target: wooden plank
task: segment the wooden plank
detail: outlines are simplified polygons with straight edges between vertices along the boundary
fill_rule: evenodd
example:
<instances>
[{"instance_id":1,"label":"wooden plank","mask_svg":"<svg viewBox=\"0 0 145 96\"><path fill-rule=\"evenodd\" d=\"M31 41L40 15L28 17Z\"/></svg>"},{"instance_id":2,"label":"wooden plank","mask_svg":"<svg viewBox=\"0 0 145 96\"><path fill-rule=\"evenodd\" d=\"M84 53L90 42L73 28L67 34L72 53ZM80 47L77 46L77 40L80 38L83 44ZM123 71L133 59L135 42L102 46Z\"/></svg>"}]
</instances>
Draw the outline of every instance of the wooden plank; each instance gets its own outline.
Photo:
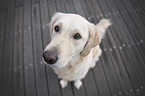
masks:
<instances>
[{"instance_id":1,"label":"wooden plank","mask_svg":"<svg viewBox=\"0 0 145 96\"><path fill-rule=\"evenodd\" d=\"M113 96L113 95L110 88L112 88L112 84L111 86L112 83L113 84L111 81L111 85L108 80L106 79L108 79L106 75L108 75L104 72L105 70L102 66L103 61L101 64L101 58L98 63L97 63L95 68L93 68L93 72L96 83L98 90L98 92L99 96L111 96L109 95ZM97 0L93 0L91 5L92 7L93 12L91 13L95 13L90 15L92 16L88 16L89 18L88 19L90 20L94 18L95 19L101 19L102 17L102 13L98 4L96 1ZM98 20L94 21L97 22L98 22ZM114 89L113 90L114 92Z\"/></svg>"},{"instance_id":2,"label":"wooden plank","mask_svg":"<svg viewBox=\"0 0 145 96\"><path fill-rule=\"evenodd\" d=\"M6 11L0 11L0 15L1 13L0 18L0 22L1 26L0 27L0 46L1 44L0 51L0 92L2 95L2 89L3 91L2 87L3 83L2 85L2 79L3 75L2 77L3 73L3 56L4 52L3 54L4 47L3 49L4 41L4 33L5 29L6 17Z\"/></svg>"},{"instance_id":3,"label":"wooden plank","mask_svg":"<svg viewBox=\"0 0 145 96\"><path fill-rule=\"evenodd\" d=\"M108 68L109 65L110 67L111 65L110 66L109 64L113 64L112 63L109 58L107 61L105 60L107 59L104 60L105 62L102 62L103 66L104 64L105 70L105 73L106 75L108 79L107 78L108 81L106 82L109 82L110 86L109 84L108 88L111 88L112 92L112 94L115 94L121 90L120 87L120 85L118 83L118 79L115 73L116 73L114 69L111 67L108 69L105 68L107 68ZM95 16L93 8L92 10L91 7L89 13L91 10L93 11L89 14L91 15L87 17L90 17L90 21L91 19L95 19ZM90 5L88 6L92 6L93 5L89 2L86 3ZM106 67L106 63L110 63L107 65ZM87 7L84 8L88 8L86 10L90 8ZM94 23L98 20L94 20L95 22ZM112 74L112 76L109 75ZM106 71L107 70L109 71Z\"/></svg>"},{"instance_id":4,"label":"wooden plank","mask_svg":"<svg viewBox=\"0 0 145 96\"><path fill-rule=\"evenodd\" d=\"M7 8L8 0L0 0L0 10L5 10Z\"/></svg>"},{"instance_id":5,"label":"wooden plank","mask_svg":"<svg viewBox=\"0 0 145 96\"><path fill-rule=\"evenodd\" d=\"M82 81L83 85L81 86L79 90L75 88L74 84L74 82L72 86L74 87L72 87L73 89L74 94L72 95L77 96L86 96L86 93L84 87L84 83L82 79Z\"/></svg>"},{"instance_id":6,"label":"wooden plank","mask_svg":"<svg viewBox=\"0 0 145 96\"><path fill-rule=\"evenodd\" d=\"M2 85L3 83L2 87L3 86L2 90L3 88L2 96L8 96L12 95L12 87L13 89L12 80L13 77L12 76L13 70L12 72L13 61L12 63L13 59L12 57L13 55L13 33L14 27L13 29L14 21L14 6L15 2L11 1L9 1L8 4L7 14L6 27L5 34L4 39L5 37L4 44L4 48L3 52L4 50L3 61L3 75L2 79L3 77Z\"/></svg>"},{"instance_id":7,"label":"wooden plank","mask_svg":"<svg viewBox=\"0 0 145 96\"><path fill-rule=\"evenodd\" d=\"M96 84L98 88L98 92L99 96L110 96L111 95L112 96L113 95L110 89L110 87L105 73L104 72L104 71L101 65L102 65L101 60L98 60L100 61L96 63L96 67L94 69L93 67L93 72L95 79L95 80L97 84ZM102 14L100 7L97 2L96 0L92 0L92 5L91 5L93 9L96 9L92 11L94 12L94 16L93 17L97 19L97 21L103 17L99 15Z\"/></svg>"},{"instance_id":8,"label":"wooden plank","mask_svg":"<svg viewBox=\"0 0 145 96\"><path fill-rule=\"evenodd\" d=\"M64 96L74 96L72 88L73 84L72 86L71 82L68 82L68 83L67 87L63 88L61 88L61 95ZM60 85L60 87L61 87L61 86Z\"/></svg>"},{"instance_id":9,"label":"wooden plank","mask_svg":"<svg viewBox=\"0 0 145 96\"><path fill-rule=\"evenodd\" d=\"M143 57L144 57L145 54L141 54L145 52L144 47L145 49L145 45L144 44L140 44L144 46L139 46L141 45L137 43L139 42L135 42L138 44L137 48L135 47L132 48L133 51L131 52L134 52L134 56L133 54L132 57L135 63L136 63L135 66L136 69L140 75L139 78L140 76L141 82L139 82L143 85L145 85L144 78L145 74L144 76L145 70L144 62L145 62ZM135 12L134 11L132 12L127 11L130 12L126 15L130 15L130 16L128 20L128 22L131 22L132 20L136 28L139 32L135 32L134 37L133 39L138 39L136 41L139 39L143 40L141 39L143 38L145 37L143 37L138 38L138 33L144 31L144 26L145 27L139 19L139 18ZM128 10L132 9L132 7L131 7L129 2L120 2L124 5L122 6L124 7ZM130 24L129 29L130 27L130 31L131 29L133 26L133 25L129 23L127 24ZM145 92L143 91L141 92L140 90L141 94L145 94ZM123 3L128 3L128 5L126 5ZM139 27L138 25L143 26L143 27ZM141 34L139 35L141 36L145 33ZM140 53L140 55L138 51L142 51ZM136 17L137 17L136 20L134 20L135 18ZM131 21L129 21L129 20L132 19ZM138 23L138 24L135 23L139 22ZM137 50L138 47L139 50ZM133 15L132 17L131 15ZM137 37L137 38L134 38L136 37ZM140 29L141 28L143 29ZM140 64L137 64L138 63Z\"/></svg>"},{"instance_id":10,"label":"wooden plank","mask_svg":"<svg viewBox=\"0 0 145 96\"><path fill-rule=\"evenodd\" d=\"M127 88L129 90L127 85L125 85L126 87L124 88ZM112 6L111 7L112 9ZM104 8L104 7L103 6L103 8ZM110 17L110 16L109 15L109 17ZM116 35L116 37L117 37L117 36ZM112 39L112 41L113 41L113 40ZM110 46L110 43L109 44ZM126 89L126 91L127 91L127 90Z\"/></svg>"},{"instance_id":11,"label":"wooden plank","mask_svg":"<svg viewBox=\"0 0 145 96\"><path fill-rule=\"evenodd\" d=\"M41 23L43 38L42 36L43 40L43 50L45 46L46 47L48 43L49 43L51 38L50 39L49 29L49 25L50 19L49 21L48 11L47 0L42 0L40 1L40 5L41 19Z\"/></svg>"},{"instance_id":12,"label":"wooden plank","mask_svg":"<svg viewBox=\"0 0 145 96\"><path fill-rule=\"evenodd\" d=\"M118 82L121 87L121 91L120 89L117 93L114 94L117 95L123 95L123 96L125 95L134 96L134 94L132 91L131 93L129 92L132 87L132 86L129 79L127 72L125 68L122 60L118 51L119 48L114 49L116 50L110 51L109 47L110 48L113 46L119 46L115 44L117 42L113 42L117 39L116 38L114 39L111 35L110 33L108 37L107 35L108 38L104 41L108 41L103 44L104 48L107 48L108 46L108 50L104 52L108 53L107 54L107 57L110 57L110 61L111 60L113 65L111 66L114 67L115 71L117 75L117 77L119 80L119 82ZM112 29L111 32L112 33L113 33Z\"/></svg>"},{"instance_id":13,"label":"wooden plank","mask_svg":"<svg viewBox=\"0 0 145 96\"><path fill-rule=\"evenodd\" d=\"M75 13L75 10L74 9L72 0L63 0L64 2L64 4L66 8L66 12L69 13Z\"/></svg>"},{"instance_id":14,"label":"wooden plank","mask_svg":"<svg viewBox=\"0 0 145 96\"><path fill-rule=\"evenodd\" d=\"M116 76L118 79L118 84L120 85L117 85L121 87L120 88L117 93L112 92L112 96L114 94L124 94L128 91L129 91L130 88L132 88L130 82L130 81L127 74L124 65L123 67L123 63L121 59L122 58L117 58L115 57L120 55L118 51L119 50L114 50L114 51L110 53L110 50L109 52L108 50L106 55L109 57L111 57L110 59L113 65L111 66L114 66L113 70L115 70ZM95 5L99 4L102 8L101 7L102 13L99 14L105 15L103 16L99 15L103 18L104 18L104 16L107 18L111 19L111 20L113 23L114 24L114 22L115 22L111 16L106 15L106 13L108 13L110 11L104 0L100 1L95 3L94 1L93 3L97 4ZM115 42L114 41L113 39L112 41L113 38L110 33L112 33L112 29L111 32L110 32L105 35L109 37L104 41L106 41L106 42L104 47L108 49L109 51L110 47L116 46ZM111 37L111 41L109 40ZM110 46L107 46L105 45L109 45ZM114 26L116 25L113 25L113 28ZM119 40L120 44L122 41L120 42ZM111 84L110 86L112 86ZM112 89L111 91L113 91ZM108 35L109 33L109 36ZM115 58L117 59L114 59Z\"/></svg>"},{"instance_id":15,"label":"wooden plank","mask_svg":"<svg viewBox=\"0 0 145 96\"><path fill-rule=\"evenodd\" d=\"M84 82L83 83L85 88L86 94L88 96L98 96L98 91L96 87L95 81L92 73L92 72L91 68L90 70L87 74L85 78L83 80Z\"/></svg>"},{"instance_id":16,"label":"wooden plank","mask_svg":"<svg viewBox=\"0 0 145 96\"><path fill-rule=\"evenodd\" d=\"M43 37L42 35L43 41L43 51L44 49L48 44L49 43L51 38L50 39L49 29L48 25L50 20L48 14L47 1L45 0L41 0L40 3L40 7L41 11L40 9L41 13L41 22ZM47 83L49 92L49 96L54 96L58 95L57 96L61 95L60 88L58 80L58 77L54 72L49 66L46 66L46 70L47 74L46 77L47 75Z\"/></svg>"},{"instance_id":17,"label":"wooden plank","mask_svg":"<svg viewBox=\"0 0 145 96\"><path fill-rule=\"evenodd\" d=\"M123 65L125 65L124 62L126 61L123 61L120 55L121 55L120 52L121 50L116 46L120 46L114 41L118 39L116 38L114 38L115 36L113 38L112 34L109 34L108 38L109 37L108 39L107 37L107 43L103 45L106 45L104 46L110 48L110 49L108 49L107 54L108 52L108 57L111 57L111 60L114 66L114 68L116 72L117 76L119 80L119 85L120 83L121 89L124 91L119 91L118 94L121 95L119 94L133 96L135 95L134 92L130 92L130 88L131 90L133 86L132 87L132 83L128 74L128 70L125 69L127 68ZM111 33L114 33L114 29L113 31L111 27ZM113 45L115 49L114 51L113 49L112 47ZM111 49L113 50L113 51L109 50ZM110 37L112 39L109 39Z\"/></svg>"},{"instance_id":18,"label":"wooden plank","mask_svg":"<svg viewBox=\"0 0 145 96\"><path fill-rule=\"evenodd\" d=\"M131 37L132 35L130 34L128 32L125 34L126 35L130 36L131 39L133 42L134 40L132 40L132 39L135 39L135 37L134 38ZM116 14L118 14L119 11L116 10L116 11L114 10L114 14L115 14L115 12L118 12ZM134 32L134 34L137 34L137 32ZM131 31L127 29L128 31ZM138 37L140 37L139 35ZM108 3L109 4L109 3ZM110 8L111 8L111 7ZM128 26L128 25L127 25ZM136 30L136 29L135 29ZM128 37L127 37L128 38ZM127 39L126 40L127 40ZM127 42L128 42L128 41Z\"/></svg>"},{"instance_id":19,"label":"wooden plank","mask_svg":"<svg viewBox=\"0 0 145 96\"><path fill-rule=\"evenodd\" d=\"M85 14L83 8L83 7L80 0L73 0L74 8L77 14L82 15L80 16L85 16Z\"/></svg>"},{"instance_id":20,"label":"wooden plank","mask_svg":"<svg viewBox=\"0 0 145 96\"><path fill-rule=\"evenodd\" d=\"M24 85L23 70L23 54L22 49L23 51L22 47L23 47L22 43L23 45L22 40L22 29L23 31L22 22L23 24L22 19L22 7L18 8L16 8L15 16L15 20L14 33L14 41L13 52L14 50L13 59L13 95L16 96L24 96Z\"/></svg>"},{"instance_id":21,"label":"wooden plank","mask_svg":"<svg viewBox=\"0 0 145 96\"><path fill-rule=\"evenodd\" d=\"M14 2L16 2L15 6L18 7L23 6L24 1L22 0L17 0Z\"/></svg>"},{"instance_id":22,"label":"wooden plank","mask_svg":"<svg viewBox=\"0 0 145 96\"><path fill-rule=\"evenodd\" d=\"M96 63L96 67L93 68L93 72L95 80L98 90L98 96L113 96L109 88L110 88L106 77L106 74L105 74L103 69L102 66L101 60L98 60L100 61Z\"/></svg>"},{"instance_id":23,"label":"wooden plank","mask_svg":"<svg viewBox=\"0 0 145 96\"><path fill-rule=\"evenodd\" d=\"M55 74L53 69L48 66L46 67L47 69L47 74L48 80L48 84L49 96L61 96L61 92L59 83L58 76Z\"/></svg>"},{"instance_id":24,"label":"wooden plank","mask_svg":"<svg viewBox=\"0 0 145 96\"><path fill-rule=\"evenodd\" d=\"M39 0L32 0L32 4L35 3L39 3Z\"/></svg>"},{"instance_id":25,"label":"wooden plank","mask_svg":"<svg viewBox=\"0 0 145 96\"><path fill-rule=\"evenodd\" d=\"M65 13L66 12L65 9L64 2L61 0L57 0L56 2L57 10L58 12L62 12Z\"/></svg>"},{"instance_id":26,"label":"wooden plank","mask_svg":"<svg viewBox=\"0 0 145 96\"><path fill-rule=\"evenodd\" d=\"M96 19L97 19L97 22L94 23L100 22L98 21L100 20L104 17L102 17L102 10L101 10L99 5L96 0L92 0L92 4L93 10L95 12L92 12L96 15L92 16ZM92 17L91 16L91 18L92 18Z\"/></svg>"},{"instance_id":27,"label":"wooden plank","mask_svg":"<svg viewBox=\"0 0 145 96\"><path fill-rule=\"evenodd\" d=\"M104 11L105 10L107 9L104 9L104 6L102 5L100 6L103 6ZM103 15L108 16L106 14L107 12ZM101 3L104 4L106 3ZM94 7L94 9L95 9L95 8ZM100 14L100 16L101 16L101 15ZM110 43L109 44L110 46ZM112 46L111 45L111 47L112 47ZM120 81L121 81L121 80L120 79Z\"/></svg>"},{"instance_id":28,"label":"wooden plank","mask_svg":"<svg viewBox=\"0 0 145 96\"><path fill-rule=\"evenodd\" d=\"M110 93L113 95L118 95L120 91L121 93L122 91L120 88L118 81L116 79L116 74L114 73L113 75L112 72L110 72L113 68L111 67L114 67L110 64L113 63L109 60L111 59L107 57L108 55L106 57L105 51L103 56L102 54L102 58L101 56L100 61L102 64L102 66L101 66L103 69L104 73L105 73L108 84L109 90L110 88ZM114 70L113 70L114 72L116 71ZM103 94L102 92L101 94ZM116 84L118 85L115 85Z\"/></svg>"},{"instance_id":29,"label":"wooden plank","mask_svg":"<svg viewBox=\"0 0 145 96\"><path fill-rule=\"evenodd\" d=\"M94 15L91 9L90 8L90 7L87 3L87 1L83 1L81 0L82 5L84 12L86 15L87 16L85 16L88 21L92 23L95 23L97 21L95 17L94 19Z\"/></svg>"},{"instance_id":30,"label":"wooden plank","mask_svg":"<svg viewBox=\"0 0 145 96\"><path fill-rule=\"evenodd\" d=\"M139 86L137 87L135 86L139 84L139 85L141 84L137 83L142 81L139 79L135 79L140 77L136 74L134 74L134 71L138 72L137 71L135 68L132 68L133 64L132 62L135 62L131 60L133 59L130 59L133 57L129 57L130 55L130 53L128 51L131 49L122 48L124 49L120 49L124 51L120 51L121 55L121 56L123 59L124 65L126 69L126 71L128 74L127 75L130 80L130 82L126 84L125 83L127 82L124 82L125 87L127 88L131 88L129 89L127 89L125 93L125 94L129 94L128 93L132 96L133 92L132 94L133 91L136 95L136 91L137 89L135 88L141 88ZM123 81L125 81L126 78L123 78ZM120 75L121 77L123 76L121 75ZM115 57L114 55L113 58ZM119 69L121 69L120 67ZM131 83L131 87L130 85ZM127 86L129 87L126 87Z\"/></svg>"},{"instance_id":31,"label":"wooden plank","mask_svg":"<svg viewBox=\"0 0 145 96\"><path fill-rule=\"evenodd\" d=\"M111 67L110 70L107 70L110 72L107 72L105 66L107 65L105 64L104 64L103 60L100 59L99 61L99 65L98 62L96 66L93 70L93 74L94 73L95 80L97 84L96 84L98 88L98 92L99 96L111 96L115 95L114 96L120 92L119 90L119 92L115 91L116 89L114 91L114 87L117 87L112 83L116 83L111 81L111 82L109 81L113 79L112 78L110 79L109 73L111 73L110 71L112 71ZM97 0L92 0L92 3L91 4L93 12L91 13L95 13L89 18L94 18L98 19L98 20L102 18L102 13L100 7L96 1ZM103 54L101 55L104 55L104 51ZM103 58L103 56L100 57ZM109 78L107 77L109 76Z\"/></svg>"},{"instance_id":32,"label":"wooden plank","mask_svg":"<svg viewBox=\"0 0 145 96\"><path fill-rule=\"evenodd\" d=\"M133 25L133 24L131 25L129 27L131 31L135 31L132 35L133 39L135 39L137 44L140 46L138 48L140 53L144 58L145 54L145 49L144 51L145 46L144 43L143 45L141 41L145 41L144 37L145 33L142 31L145 30L145 26L142 21L142 19L140 19L138 14L137 14L135 10L131 10L133 9L133 6L131 6L130 2L126 1L128 2L124 1L126 2L122 2L123 4L126 8L129 13L129 15L132 20L132 21L134 24L134 26ZM133 30L135 29L131 27L133 27L136 27L136 30ZM127 2L128 5L126 5ZM144 21L144 18L143 19ZM137 22L139 23L136 23Z\"/></svg>"},{"instance_id":33,"label":"wooden plank","mask_svg":"<svg viewBox=\"0 0 145 96\"><path fill-rule=\"evenodd\" d=\"M136 12L139 16L144 25L145 25L145 20L144 19L145 13L143 9L140 5L138 1L137 3L137 0L130 0L130 2L132 5L132 6Z\"/></svg>"},{"instance_id":34,"label":"wooden plank","mask_svg":"<svg viewBox=\"0 0 145 96\"><path fill-rule=\"evenodd\" d=\"M51 18L54 14L55 13L57 12L56 5L54 0L48 0L48 5L49 15Z\"/></svg>"},{"instance_id":35,"label":"wooden plank","mask_svg":"<svg viewBox=\"0 0 145 96\"><path fill-rule=\"evenodd\" d=\"M142 35L145 35L145 33L144 32L142 32L142 30L145 30L145 27L143 23L144 20L143 21L139 18L139 16L136 11L133 9L133 6L130 4L130 2L128 1L127 2L125 1L125 2L122 2L125 7L127 10L128 11L129 15L131 17L133 23L134 23L135 26L139 32L139 35L141 35L140 38L143 38L144 39ZM129 5L126 5L126 3ZM138 22L138 24L135 23ZM136 19L134 19L135 17ZM139 36L138 37L139 37Z\"/></svg>"},{"instance_id":36,"label":"wooden plank","mask_svg":"<svg viewBox=\"0 0 145 96\"><path fill-rule=\"evenodd\" d=\"M47 81L46 77L45 68L44 64L40 63L42 62L42 55L43 51L42 46L42 37L40 25L40 14L39 5L40 4L36 3L32 5L32 25L33 41L33 56L35 67L36 80L37 94L39 96L46 96L48 95L47 86L46 79Z\"/></svg>"},{"instance_id":37,"label":"wooden plank","mask_svg":"<svg viewBox=\"0 0 145 96\"><path fill-rule=\"evenodd\" d=\"M23 13L24 17L23 15L23 23L24 21L23 26L23 52L24 56L23 54L24 71L25 89L25 95L28 96L37 96L36 83L35 79L34 64L33 58L32 43L32 35L31 20L31 1L29 0L24 0L24 4Z\"/></svg>"},{"instance_id":38,"label":"wooden plank","mask_svg":"<svg viewBox=\"0 0 145 96\"><path fill-rule=\"evenodd\" d=\"M125 62L128 62L127 64L124 65L129 67L127 67L127 72L128 70L130 74L128 75L131 75L131 79L132 77L131 82L132 80L135 84L136 81L140 81L141 80L135 78L138 78L137 74L132 74L132 71L135 70L133 71L137 70L134 68L133 69L132 67L133 64L136 64L130 59L134 57L129 57L131 56L135 56L131 54L134 54L134 51L131 52L130 50L132 49L129 49L130 52L128 52L128 51L123 49L123 51L126 51L124 52L121 51L121 54ZM125 36L128 36L125 40L126 43L128 44L131 38L132 37L128 34L123 32L126 30L129 30L125 28L125 30L123 26L123 28L119 28L123 31L121 32L120 33L121 38L123 36L121 35L122 33L127 35ZM120 20L121 17L119 17L115 20L117 20L117 22L118 23L122 23L122 21L119 21L118 20ZM111 5L110 9L111 7L113 11L113 9L115 10L116 8L113 8L112 4ZM119 24L117 25L121 25L119 27L123 25L125 24ZM129 62L131 62L133 63L131 66ZM116 16L121 16L119 14L114 17L116 18ZM116 39L115 39L116 41L118 40ZM116 37L118 36L113 36ZM124 35L123 37L125 38ZM129 37L129 41L128 39ZM124 58L125 57L127 58ZM131 68L130 70L131 67L132 69Z\"/></svg>"},{"instance_id":39,"label":"wooden plank","mask_svg":"<svg viewBox=\"0 0 145 96\"><path fill-rule=\"evenodd\" d=\"M127 13L121 16L125 19L125 22L127 24L129 30L132 30L133 27L135 28L133 30L137 30L137 31L134 32L134 34L131 34L132 37L134 37L133 39L136 40L137 39L137 40L141 38L139 38L139 35L137 35L137 34L139 30L137 30L138 28L135 26L135 23L131 20L131 18L130 18L129 14ZM139 54L139 56L141 55L138 53L138 50L136 49L138 47L138 49L140 48L144 49L144 48L142 48L141 46L139 47L138 46L135 46L133 47L135 51L134 51L135 54ZM124 9L125 8L122 2L121 1L119 1L120 3L119 4L120 6L119 8ZM141 65L140 66L144 66L144 64L142 64L143 63L142 59L140 57L141 61L139 60L141 62ZM138 55L133 55L133 57L136 57L137 59ZM130 38L126 38L129 39L133 41L131 37ZM125 17L129 17L126 19ZM143 44L143 47L144 47L144 44ZM142 51L144 53L144 50ZM134 36L135 33L136 35ZM126 21L128 21L127 23ZM135 38L135 37L137 37ZM137 41L136 42L137 43ZM118 3L118 2L117 2ZM143 30L142 31L143 31ZM126 34L127 34L127 33ZM128 34L129 35L129 34ZM138 66L137 67L138 67ZM142 68L142 67L141 67ZM140 69L140 68L139 68ZM139 70L140 71L140 70Z\"/></svg>"},{"instance_id":40,"label":"wooden plank","mask_svg":"<svg viewBox=\"0 0 145 96\"><path fill-rule=\"evenodd\" d=\"M145 8L144 4L145 6L145 1L144 0L140 0L138 1L140 5L144 10L145 12Z\"/></svg>"}]
</instances>

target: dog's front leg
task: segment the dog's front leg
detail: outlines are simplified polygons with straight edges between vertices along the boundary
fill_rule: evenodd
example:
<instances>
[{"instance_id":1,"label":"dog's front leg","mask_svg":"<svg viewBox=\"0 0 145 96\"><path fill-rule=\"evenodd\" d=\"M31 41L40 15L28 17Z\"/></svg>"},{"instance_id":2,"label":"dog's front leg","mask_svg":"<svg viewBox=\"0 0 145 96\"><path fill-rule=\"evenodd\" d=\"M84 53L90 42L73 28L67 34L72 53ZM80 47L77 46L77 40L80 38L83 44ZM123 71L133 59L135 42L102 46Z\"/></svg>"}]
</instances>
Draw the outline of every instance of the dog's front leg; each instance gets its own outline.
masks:
<instances>
[{"instance_id":1,"label":"dog's front leg","mask_svg":"<svg viewBox=\"0 0 145 96\"><path fill-rule=\"evenodd\" d=\"M60 83L61 87L64 88L67 86L68 82L67 80L61 80Z\"/></svg>"},{"instance_id":2,"label":"dog's front leg","mask_svg":"<svg viewBox=\"0 0 145 96\"><path fill-rule=\"evenodd\" d=\"M80 80L76 80L74 83L75 86L78 90L82 85L82 81Z\"/></svg>"}]
</instances>

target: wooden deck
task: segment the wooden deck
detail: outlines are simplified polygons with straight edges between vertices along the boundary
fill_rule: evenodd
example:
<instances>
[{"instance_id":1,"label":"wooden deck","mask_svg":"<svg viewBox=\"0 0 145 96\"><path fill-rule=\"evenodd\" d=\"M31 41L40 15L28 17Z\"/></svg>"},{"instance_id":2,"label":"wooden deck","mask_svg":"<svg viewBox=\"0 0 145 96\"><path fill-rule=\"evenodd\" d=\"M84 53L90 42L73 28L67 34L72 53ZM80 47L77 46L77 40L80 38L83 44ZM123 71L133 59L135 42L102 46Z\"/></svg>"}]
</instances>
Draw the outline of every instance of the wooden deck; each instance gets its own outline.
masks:
<instances>
[{"instance_id":1,"label":"wooden deck","mask_svg":"<svg viewBox=\"0 0 145 96\"><path fill-rule=\"evenodd\" d=\"M145 96L145 0L0 0L0 96ZM91 23L96 23L103 18L109 18L112 20L113 24L109 29L104 40L102 41L101 46L103 53L100 59L97 63L95 68L89 71L89 72L83 81L83 86L78 90L74 87L72 82L69 82L69 84L66 88L62 89L59 84L57 76L52 69L45 65L43 63L41 58L43 50L50 40L48 26L49 21L53 14L58 11L63 12L76 13L81 15L88 19Z\"/></svg>"}]
</instances>

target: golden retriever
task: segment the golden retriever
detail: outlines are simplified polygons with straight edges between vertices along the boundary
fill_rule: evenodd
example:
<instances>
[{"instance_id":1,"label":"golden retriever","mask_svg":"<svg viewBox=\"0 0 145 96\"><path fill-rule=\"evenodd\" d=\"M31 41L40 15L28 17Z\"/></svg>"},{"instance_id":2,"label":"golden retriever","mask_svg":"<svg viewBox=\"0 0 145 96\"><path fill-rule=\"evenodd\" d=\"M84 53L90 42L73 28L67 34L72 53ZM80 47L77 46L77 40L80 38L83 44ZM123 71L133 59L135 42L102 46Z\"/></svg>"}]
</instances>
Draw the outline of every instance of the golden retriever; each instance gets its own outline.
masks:
<instances>
[{"instance_id":1,"label":"golden retriever","mask_svg":"<svg viewBox=\"0 0 145 96\"><path fill-rule=\"evenodd\" d=\"M80 88L82 84L81 79L83 79L87 73L89 69L94 67L100 56L102 52L99 45L105 33L107 27L111 25L111 23L109 19L102 19L99 23L95 25L89 22L83 17L77 14L61 13L56 13L52 18L51 22L50 23L50 31L51 41L46 47L43 54L43 58L44 62L52 67L55 71L59 78L61 78L60 83L62 87L63 88L67 86L68 81L74 81L74 85L78 90Z\"/></svg>"}]
</instances>

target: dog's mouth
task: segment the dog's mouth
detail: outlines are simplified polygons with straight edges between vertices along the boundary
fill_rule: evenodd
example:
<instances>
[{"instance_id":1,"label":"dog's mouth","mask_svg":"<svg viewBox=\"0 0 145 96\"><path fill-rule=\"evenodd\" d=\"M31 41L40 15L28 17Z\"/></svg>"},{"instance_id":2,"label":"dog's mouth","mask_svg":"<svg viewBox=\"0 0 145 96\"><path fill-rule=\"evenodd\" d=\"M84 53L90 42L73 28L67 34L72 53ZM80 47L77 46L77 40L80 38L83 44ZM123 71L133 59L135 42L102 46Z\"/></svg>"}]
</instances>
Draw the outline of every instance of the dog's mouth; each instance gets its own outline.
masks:
<instances>
[{"instance_id":1,"label":"dog's mouth","mask_svg":"<svg viewBox=\"0 0 145 96\"><path fill-rule=\"evenodd\" d=\"M66 66L68 62L63 62L63 63L61 62L65 60L62 59L61 61L59 60L55 63L54 64L50 64L45 61L43 57L42 58L42 59L45 65L49 66L55 69L59 69L65 67Z\"/></svg>"},{"instance_id":2,"label":"dog's mouth","mask_svg":"<svg viewBox=\"0 0 145 96\"><path fill-rule=\"evenodd\" d=\"M45 61L43 57L42 58L42 59L45 65L49 66L53 68L58 68L58 69L63 67L59 66L58 66L57 62L54 64L50 64Z\"/></svg>"},{"instance_id":3,"label":"dog's mouth","mask_svg":"<svg viewBox=\"0 0 145 96\"><path fill-rule=\"evenodd\" d=\"M53 68L55 68L59 69L64 67L68 64L68 60L69 62L72 58L70 57L73 57L72 54L65 56L60 56L57 51L54 51L54 49L52 50L53 49L44 51L44 53L42 55L42 59L44 63L45 64Z\"/></svg>"}]
</instances>

